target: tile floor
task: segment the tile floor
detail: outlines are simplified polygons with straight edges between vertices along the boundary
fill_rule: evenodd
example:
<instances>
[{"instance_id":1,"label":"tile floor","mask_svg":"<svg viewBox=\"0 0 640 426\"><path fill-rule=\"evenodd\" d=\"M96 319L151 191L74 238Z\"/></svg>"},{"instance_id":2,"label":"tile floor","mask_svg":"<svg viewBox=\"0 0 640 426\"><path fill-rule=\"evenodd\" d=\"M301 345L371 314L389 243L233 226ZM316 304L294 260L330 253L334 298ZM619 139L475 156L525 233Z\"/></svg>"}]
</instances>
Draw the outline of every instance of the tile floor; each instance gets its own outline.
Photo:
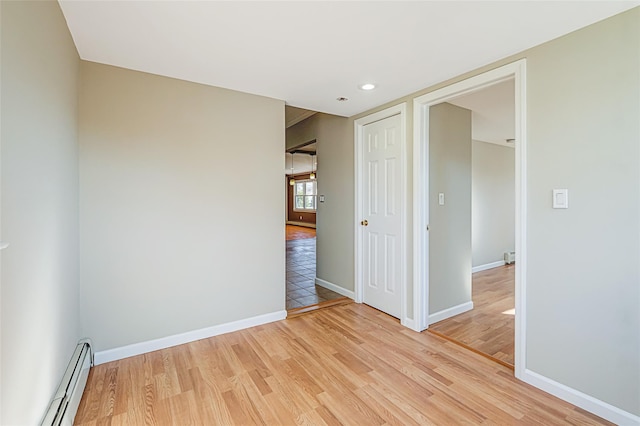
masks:
<instances>
[{"instance_id":1,"label":"tile floor","mask_svg":"<svg viewBox=\"0 0 640 426\"><path fill-rule=\"evenodd\" d=\"M319 286L315 286L316 266L316 237L292 240L286 241L286 259L287 263L286 278L286 287L287 291L286 308L289 309L299 308L342 297L340 294Z\"/></svg>"}]
</instances>

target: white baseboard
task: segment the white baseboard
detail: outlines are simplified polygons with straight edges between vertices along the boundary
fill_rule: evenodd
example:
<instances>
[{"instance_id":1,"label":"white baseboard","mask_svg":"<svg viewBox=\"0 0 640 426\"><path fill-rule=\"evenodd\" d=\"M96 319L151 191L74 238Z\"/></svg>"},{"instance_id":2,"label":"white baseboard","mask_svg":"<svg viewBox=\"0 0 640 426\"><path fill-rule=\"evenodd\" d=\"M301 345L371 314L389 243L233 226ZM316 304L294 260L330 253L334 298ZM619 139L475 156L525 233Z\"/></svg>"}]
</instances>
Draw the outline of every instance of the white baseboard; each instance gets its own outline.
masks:
<instances>
[{"instance_id":1,"label":"white baseboard","mask_svg":"<svg viewBox=\"0 0 640 426\"><path fill-rule=\"evenodd\" d=\"M336 285L327 281L320 279L316 277L315 279L315 283L320 286L326 288L342 295L351 299L355 299L355 293L352 291Z\"/></svg>"},{"instance_id":2,"label":"white baseboard","mask_svg":"<svg viewBox=\"0 0 640 426\"><path fill-rule=\"evenodd\" d=\"M256 326L285 319L287 314L286 310L275 312L235 321L166 337L102 351L96 352L94 356L94 364L97 365L129 357L163 349L182 344Z\"/></svg>"},{"instance_id":3,"label":"white baseboard","mask_svg":"<svg viewBox=\"0 0 640 426\"><path fill-rule=\"evenodd\" d=\"M474 273L494 268L504 266L505 264L504 260L499 260L501 261L492 262L487 264L475 266L476 267L472 267L472 273Z\"/></svg>"},{"instance_id":4,"label":"white baseboard","mask_svg":"<svg viewBox=\"0 0 640 426\"><path fill-rule=\"evenodd\" d=\"M525 369L523 374L520 379L529 384L594 414L618 425L640 425L640 417L600 400L527 369Z\"/></svg>"},{"instance_id":5,"label":"white baseboard","mask_svg":"<svg viewBox=\"0 0 640 426\"><path fill-rule=\"evenodd\" d=\"M429 325L433 324L451 317L455 316L473 309L473 302L469 301L435 313L429 315L428 320Z\"/></svg>"},{"instance_id":6,"label":"white baseboard","mask_svg":"<svg viewBox=\"0 0 640 426\"><path fill-rule=\"evenodd\" d=\"M292 225L311 228L316 228L316 224L303 222L289 221L287 221L286 224L288 225Z\"/></svg>"}]
</instances>

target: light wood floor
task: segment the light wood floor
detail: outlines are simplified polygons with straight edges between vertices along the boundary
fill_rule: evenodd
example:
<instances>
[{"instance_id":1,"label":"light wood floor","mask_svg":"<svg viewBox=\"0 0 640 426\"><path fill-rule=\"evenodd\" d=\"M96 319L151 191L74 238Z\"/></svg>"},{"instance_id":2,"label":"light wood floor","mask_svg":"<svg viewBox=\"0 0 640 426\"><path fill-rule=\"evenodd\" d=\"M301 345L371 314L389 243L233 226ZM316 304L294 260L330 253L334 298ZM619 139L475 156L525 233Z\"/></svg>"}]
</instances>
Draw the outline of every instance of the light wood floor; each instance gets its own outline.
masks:
<instances>
[{"instance_id":1,"label":"light wood floor","mask_svg":"<svg viewBox=\"0 0 640 426\"><path fill-rule=\"evenodd\" d=\"M292 225L286 225L286 240L288 241L301 239L314 238L316 237L316 228L305 227Z\"/></svg>"},{"instance_id":2,"label":"light wood floor","mask_svg":"<svg viewBox=\"0 0 640 426\"><path fill-rule=\"evenodd\" d=\"M464 344L472 348L513 366L514 362L515 318L514 314L515 300L515 265L512 264L479 272L473 274L472 295L474 306L472 310L429 326L429 330L434 331Z\"/></svg>"},{"instance_id":3,"label":"light wood floor","mask_svg":"<svg viewBox=\"0 0 640 426\"><path fill-rule=\"evenodd\" d=\"M429 333L416 333L400 325L398 321L370 307L352 303L321 310L302 316L203 340L98 366L92 369L76 420L79 425L119 424L134 425L152 424L171 425L246 425L255 424L278 425L371 425L536 424L608 424L597 417L516 380L509 369Z\"/></svg>"}]
</instances>

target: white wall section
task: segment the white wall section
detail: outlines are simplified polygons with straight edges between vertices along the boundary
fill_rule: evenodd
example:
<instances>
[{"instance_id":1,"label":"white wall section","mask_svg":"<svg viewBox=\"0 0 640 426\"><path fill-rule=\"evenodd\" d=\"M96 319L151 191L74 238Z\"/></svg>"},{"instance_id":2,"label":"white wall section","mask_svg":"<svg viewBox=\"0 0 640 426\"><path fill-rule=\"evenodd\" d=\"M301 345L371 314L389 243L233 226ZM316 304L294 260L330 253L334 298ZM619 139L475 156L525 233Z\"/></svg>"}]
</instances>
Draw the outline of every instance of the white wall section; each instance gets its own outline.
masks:
<instances>
[{"instance_id":1,"label":"white wall section","mask_svg":"<svg viewBox=\"0 0 640 426\"><path fill-rule=\"evenodd\" d=\"M613 405L636 415L640 415L640 129L640 8L627 12L533 49L527 53L528 69L529 240L527 364L529 370ZM571 195L570 208L565 210L551 209L553 188L568 188Z\"/></svg>"},{"instance_id":2,"label":"white wall section","mask_svg":"<svg viewBox=\"0 0 640 426\"><path fill-rule=\"evenodd\" d=\"M179 334L283 310L285 302L285 282L284 193L282 189L285 145L284 122L284 102L276 100L83 61L80 103L80 181L81 307L84 333L93 339L96 352Z\"/></svg>"},{"instance_id":3,"label":"white wall section","mask_svg":"<svg viewBox=\"0 0 640 426\"><path fill-rule=\"evenodd\" d=\"M354 192L352 122L346 118L324 114L318 114L310 118L318 117L317 135L318 141L318 194L325 195L325 202L318 203L316 254L317 258L316 277L324 281L332 283L350 292L355 291L354 282L354 226L353 222L354 212L353 196Z\"/></svg>"},{"instance_id":4,"label":"white wall section","mask_svg":"<svg viewBox=\"0 0 640 426\"><path fill-rule=\"evenodd\" d=\"M502 260L505 251L513 251L515 247L515 149L490 143L474 140L472 144L472 266L476 267L493 263Z\"/></svg>"},{"instance_id":5,"label":"white wall section","mask_svg":"<svg viewBox=\"0 0 640 426\"><path fill-rule=\"evenodd\" d=\"M11 245L1 252L1 414L0 423L4 425L24 425L39 424L59 383L80 336L78 296L78 167L77 112L79 58L57 2L15 2L1 1L1 10L2 92L1 103L2 124L1 133L1 239Z\"/></svg>"},{"instance_id":6,"label":"white wall section","mask_svg":"<svg viewBox=\"0 0 640 426\"><path fill-rule=\"evenodd\" d=\"M442 103L429 109L429 222L429 315L445 311L453 307L469 303L472 299L471 276L471 192L472 180L471 111L448 103ZM440 203L441 193L444 203ZM441 320L446 318L436 316Z\"/></svg>"}]
</instances>

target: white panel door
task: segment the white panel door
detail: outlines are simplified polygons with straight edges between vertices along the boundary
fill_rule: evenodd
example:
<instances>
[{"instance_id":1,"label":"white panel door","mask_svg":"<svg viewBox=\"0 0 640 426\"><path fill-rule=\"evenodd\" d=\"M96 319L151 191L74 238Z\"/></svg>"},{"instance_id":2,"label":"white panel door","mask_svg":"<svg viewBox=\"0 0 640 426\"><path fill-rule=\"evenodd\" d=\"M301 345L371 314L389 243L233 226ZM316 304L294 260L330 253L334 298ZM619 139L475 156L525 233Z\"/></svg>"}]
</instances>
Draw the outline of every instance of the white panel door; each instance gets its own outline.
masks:
<instances>
[{"instance_id":1,"label":"white panel door","mask_svg":"<svg viewBox=\"0 0 640 426\"><path fill-rule=\"evenodd\" d=\"M403 206L401 195L403 166L401 162L401 120L399 114L364 126L363 130L362 163L362 202L361 211L363 215L360 225L362 229L361 235L363 284L363 302L399 319L401 315L402 256L401 249L403 244L402 225Z\"/></svg>"}]
</instances>

